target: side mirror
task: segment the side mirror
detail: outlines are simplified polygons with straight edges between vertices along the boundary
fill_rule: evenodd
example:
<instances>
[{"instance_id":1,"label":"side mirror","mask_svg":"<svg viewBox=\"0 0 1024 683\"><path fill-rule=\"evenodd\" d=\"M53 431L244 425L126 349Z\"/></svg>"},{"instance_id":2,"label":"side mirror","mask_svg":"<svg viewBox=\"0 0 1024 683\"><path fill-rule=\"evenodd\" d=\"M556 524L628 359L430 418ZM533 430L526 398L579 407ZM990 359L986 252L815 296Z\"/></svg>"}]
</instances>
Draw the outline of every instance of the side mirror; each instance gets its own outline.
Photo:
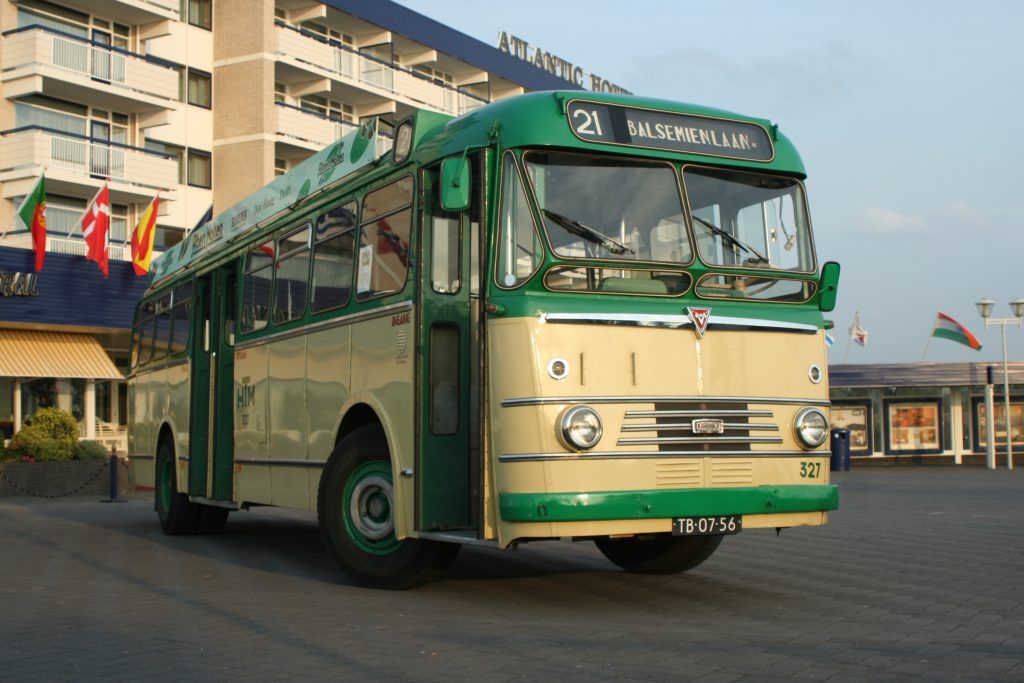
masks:
<instances>
[{"instance_id":1,"label":"side mirror","mask_svg":"<svg viewBox=\"0 0 1024 683\"><path fill-rule=\"evenodd\" d=\"M442 162L441 173L441 207L446 211L457 213L465 210L469 207L471 186L470 167L469 161L464 157L449 157Z\"/></svg>"},{"instance_id":2,"label":"side mirror","mask_svg":"<svg viewBox=\"0 0 1024 683\"><path fill-rule=\"evenodd\" d=\"M839 263L830 260L823 265L819 283L819 288L818 307L821 312L829 312L835 309L841 267Z\"/></svg>"}]
</instances>

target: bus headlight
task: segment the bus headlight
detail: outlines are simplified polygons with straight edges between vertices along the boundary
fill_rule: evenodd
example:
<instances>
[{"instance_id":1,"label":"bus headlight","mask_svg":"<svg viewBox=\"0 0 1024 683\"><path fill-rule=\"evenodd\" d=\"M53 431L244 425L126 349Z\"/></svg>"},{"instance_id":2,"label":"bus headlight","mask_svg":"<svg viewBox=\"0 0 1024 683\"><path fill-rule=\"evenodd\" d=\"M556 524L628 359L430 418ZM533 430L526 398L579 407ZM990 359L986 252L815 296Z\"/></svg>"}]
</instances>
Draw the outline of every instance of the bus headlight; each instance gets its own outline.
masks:
<instances>
[{"instance_id":1,"label":"bus headlight","mask_svg":"<svg viewBox=\"0 0 1024 683\"><path fill-rule=\"evenodd\" d=\"M564 445L575 450L583 450L591 448L599 442L603 433L603 427L599 416L595 410L586 406L574 406L565 410L561 415L559 433Z\"/></svg>"},{"instance_id":2,"label":"bus headlight","mask_svg":"<svg viewBox=\"0 0 1024 683\"><path fill-rule=\"evenodd\" d=\"M822 445L828 437L829 432L827 419L822 411L816 408L805 408L798 413L794 420L794 430L798 440L804 448L815 448Z\"/></svg>"}]
</instances>

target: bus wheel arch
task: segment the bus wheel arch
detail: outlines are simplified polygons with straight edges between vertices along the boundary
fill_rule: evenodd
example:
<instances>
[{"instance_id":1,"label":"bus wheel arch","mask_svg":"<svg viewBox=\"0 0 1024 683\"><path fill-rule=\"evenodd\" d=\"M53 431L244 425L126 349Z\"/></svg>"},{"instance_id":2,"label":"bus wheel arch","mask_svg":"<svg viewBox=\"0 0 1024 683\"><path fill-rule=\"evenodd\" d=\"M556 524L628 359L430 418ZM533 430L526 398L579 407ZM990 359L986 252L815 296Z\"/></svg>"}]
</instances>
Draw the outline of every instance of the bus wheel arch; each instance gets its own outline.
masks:
<instances>
[{"instance_id":1,"label":"bus wheel arch","mask_svg":"<svg viewBox=\"0 0 1024 683\"><path fill-rule=\"evenodd\" d=\"M398 541L394 531L395 498L393 485L394 468L383 426L379 420L361 425L341 437L327 463L320 481L317 510L321 537L328 552L348 575L361 584L379 588L402 589L422 584L437 578L454 558L460 546L411 538Z\"/></svg>"}]
</instances>

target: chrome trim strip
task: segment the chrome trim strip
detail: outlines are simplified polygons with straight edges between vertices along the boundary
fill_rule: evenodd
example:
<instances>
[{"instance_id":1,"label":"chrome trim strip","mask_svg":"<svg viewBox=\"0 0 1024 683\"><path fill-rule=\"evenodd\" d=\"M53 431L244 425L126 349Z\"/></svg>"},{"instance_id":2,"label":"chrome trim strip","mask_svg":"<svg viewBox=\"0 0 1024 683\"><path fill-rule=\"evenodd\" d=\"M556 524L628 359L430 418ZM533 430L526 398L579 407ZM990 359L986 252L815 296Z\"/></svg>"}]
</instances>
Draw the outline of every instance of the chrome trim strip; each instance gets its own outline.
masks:
<instances>
[{"instance_id":1,"label":"chrome trim strip","mask_svg":"<svg viewBox=\"0 0 1024 683\"><path fill-rule=\"evenodd\" d=\"M831 405L829 400L819 399L767 397L704 396L592 396L588 397L535 397L506 399L501 402L501 407L512 407L538 405L555 405L573 403L593 403L597 404L620 403L708 403L713 402L759 404L775 404L823 406Z\"/></svg>"},{"instance_id":2,"label":"chrome trim strip","mask_svg":"<svg viewBox=\"0 0 1024 683\"><path fill-rule=\"evenodd\" d=\"M176 459L184 461L189 461L189 456L187 455L178 455Z\"/></svg>"},{"instance_id":3,"label":"chrome trim strip","mask_svg":"<svg viewBox=\"0 0 1024 683\"><path fill-rule=\"evenodd\" d=\"M657 327L680 328L694 325L687 315L668 315L621 313L541 313L540 318L541 322L588 324L600 324ZM814 325L773 320L711 315L708 322L708 328L717 327L738 327L765 329L778 329L812 333L817 333L818 327Z\"/></svg>"},{"instance_id":4,"label":"chrome trim strip","mask_svg":"<svg viewBox=\"0 0 1024 683\"><path fill-rule=\"evenodd\" d=\"M752 458L805 457L827 457L830 451L801 451L797 450L775 451L630 451L579 453L536 453L508 454L499 456L499 461L504 462L546 461L561 460L646 459L710 458Z\"/></svg>"},{"instance_id":5,"label":"chrome trim strip","mask_svg":"<svg viewBox=\"0 0 1024 683\"><path fill-rule=\"evenodd\" d=\"M467 536L454 532L421 531L416 534L419 539L440 541L459 544L495 548L499 548L497 540L479 539L474 536Z\"/></svg>"},{"instance_id":6,"label":"chrome trim strip","mask_svg":"<svg viewBox=\"0 0 1024 683\"><path fill-rule=\"evenodd\" d=\"M626 432L653 431L692 431L692 424L684 423L666 423L662 424L654 423L647 423L643 424L627 424L622 426L620 431ZM772 424L748 423L725 423L721 426L726 430L753 431L779 431L778 425ZM713 442L717 440L715 435L709 435L708 441Z\"/></svg>"},{"instance_id":7,"label":"chrome trim strip","mask_svg":"<svg viewBox=\"0 0 1024 683\"><path fill-rule=\"evenodd\" d=\"M350 314L267 335L237 343L234 347L236 351L250 348L272 342L312 333L331 328L377 318L402 310L413 308L412 300L408 300L369 310Z\"/></svg>"},{"instance_id":8,"label":"chrome trim strip","mask_svg":"<svg viewBox=\"0 0 1024 683\"><path fill-rule=\"evenodd\" d=\"M782 437L752 437L702 436L683 436L679 437L641 437L619 438L616 445L620 446L631 445L684 444L730 444L783 443Z\"/></svg>"},{"instance_id":9,"label":"chrome trim strip","mask_svg":"<svg viewBox=\"0 0 1024 683\"><path fill-rule=\"evenodd\" d=\"M243 459L235 458L234 464L261 465L298 466L305 467L321 467L326 465L327 460L308 460L286 459Z\"/></svg>"},{"instance_id":10,"label":"chrome trim strip","mask_svg":"<svg viewBox=\"0 0 1024 683\"><path fill-rule=\"evenodd\" d=\"M687 410L681 411L671 410L657 411L659 410L647 411L626 411L624 418L629 419L641 417L707 417L722 416L773 417L773 412L766 410L709 410Z\"/></svg>"}]
</instances>

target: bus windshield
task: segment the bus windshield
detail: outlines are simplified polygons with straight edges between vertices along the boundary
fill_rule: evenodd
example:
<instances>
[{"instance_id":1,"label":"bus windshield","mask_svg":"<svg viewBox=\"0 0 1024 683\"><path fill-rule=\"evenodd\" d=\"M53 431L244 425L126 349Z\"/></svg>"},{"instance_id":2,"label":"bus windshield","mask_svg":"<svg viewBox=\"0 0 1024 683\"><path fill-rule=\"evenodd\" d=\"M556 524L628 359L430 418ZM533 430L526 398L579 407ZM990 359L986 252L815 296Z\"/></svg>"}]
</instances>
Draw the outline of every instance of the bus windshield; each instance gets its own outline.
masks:
<instances>
[{"instance_id":1,"label":"bus windshield","mask_svg":"<svg viewBox=\"0 0 1024 683\"><path fill-rule=\"evenodd\" d=\"M692 211L691 218L700 258L709 265L787 270L797 272L814 272L815 266L809 227L801 185L794 179L763 174L686 166L682 177Z\"/></svg>"},{"instance_id":2,"label":"bus windshield","mask_svg":"<svg viewBox=\"0 0 1024 683\"><path fill-rule=\"evenodd\" d=\"M693 257L684 217L681 195L674 168L667 163L619 159L572 153L532 151L525 154L525 164L554 253L561 257L665 262L680 265L690 264Z\"/></svg>"}]
</instances>

